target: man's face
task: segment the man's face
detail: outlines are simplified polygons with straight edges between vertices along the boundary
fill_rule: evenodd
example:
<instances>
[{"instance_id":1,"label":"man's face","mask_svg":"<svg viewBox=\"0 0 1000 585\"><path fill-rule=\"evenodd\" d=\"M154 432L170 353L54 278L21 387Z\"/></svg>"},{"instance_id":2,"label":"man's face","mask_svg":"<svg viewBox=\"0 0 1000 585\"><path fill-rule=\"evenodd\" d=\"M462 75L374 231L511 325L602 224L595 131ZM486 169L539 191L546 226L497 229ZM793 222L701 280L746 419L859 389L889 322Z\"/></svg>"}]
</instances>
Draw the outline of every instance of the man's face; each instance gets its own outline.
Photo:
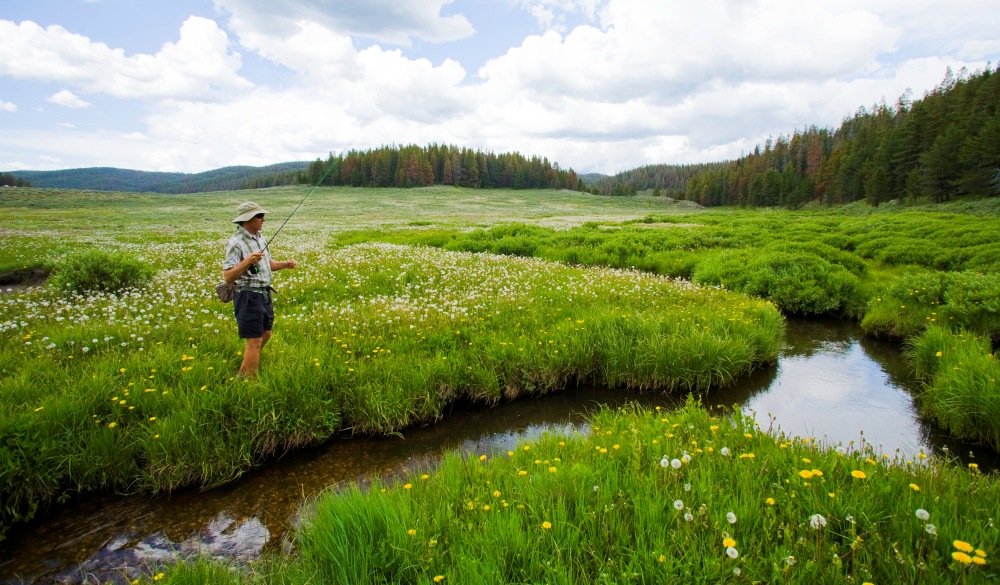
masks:
<instances>
[{"instance_id":1,"label":"man's face","mask_svg":"<svg viewBox=\"0 0 1000 585\"><path fill-rule=\"evenodd\" d=\"M258 214L243 224L245 229L252 234L255 235L259 234L266 219L264 214Z\"/></svg>"}]
</instances>

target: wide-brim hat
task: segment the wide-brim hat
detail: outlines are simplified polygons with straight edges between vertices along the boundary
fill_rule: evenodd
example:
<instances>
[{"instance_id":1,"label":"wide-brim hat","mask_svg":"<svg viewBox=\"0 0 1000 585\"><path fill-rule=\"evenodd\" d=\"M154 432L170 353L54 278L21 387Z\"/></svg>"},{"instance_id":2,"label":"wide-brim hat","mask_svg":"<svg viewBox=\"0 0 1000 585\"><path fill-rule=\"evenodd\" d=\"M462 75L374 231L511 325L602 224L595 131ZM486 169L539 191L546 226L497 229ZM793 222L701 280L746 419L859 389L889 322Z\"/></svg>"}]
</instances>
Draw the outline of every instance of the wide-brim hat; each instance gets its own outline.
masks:
<instances>
[{"instance_id":1,"label":"wide-brim hat","mask_svg":"<svg viewBox=\"0 0 1000 585\"><path fill-rule=\"evenodd\" d=\"M239 205L237 209L237 216L231 221L234 223L239 223L248 221L258 214L266 214L268 212L255 202L246 202Z\"/></svg>"}]
</instances>

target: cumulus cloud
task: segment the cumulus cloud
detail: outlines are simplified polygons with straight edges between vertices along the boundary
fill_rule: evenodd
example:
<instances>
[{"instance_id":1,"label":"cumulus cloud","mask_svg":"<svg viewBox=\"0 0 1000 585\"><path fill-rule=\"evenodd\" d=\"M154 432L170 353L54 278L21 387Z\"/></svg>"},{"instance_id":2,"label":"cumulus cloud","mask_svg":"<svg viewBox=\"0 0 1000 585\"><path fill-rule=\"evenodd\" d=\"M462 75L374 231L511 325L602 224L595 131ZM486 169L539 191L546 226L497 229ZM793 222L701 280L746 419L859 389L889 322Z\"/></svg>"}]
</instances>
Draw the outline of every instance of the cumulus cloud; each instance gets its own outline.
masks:
<instances>
[{"instance_id":1,"label":"cumulus cloud","mask_svg":"<svg viewBox=\"0 0 1000 585\"><path fill-rule=\"evenodd\" d=\"M127 56L124 51L70 32L57 24L44 28L29 20L18 24L0 19L0 76L37 81L66 83L89 93L101 93L121 98L209 97L218 90L247 89L252 84L237 73L241 63L240 55L229 51L227 35L212 20L192 16L182 25L178 42L165 44L155 55L141 54Z\"/></svg>"},{"instance_id":2,"label":"cumulus cloud","mask_svg":"<svg viewBox=\"0 0 1000 585\"><path fill-rule=\"evenodd\" d=\"M17 105L11 102L7 102L1 99L0 100L0 111L5 112L13 113L17 112Z\"/></svg>"},{"instance_id":3,"label":"cumulus cloud","mask_svg":"<svg viewBox=\"0 0 1000 585\"><path fill-rule=\"evenodd\" d=\"M335 2L316 2L312 0L285 0L281 2L270 0L214 0L216 9L232 15L231 27L243 34L281 38L295 36L302 23L308 22L342 34L370 38L378 41L401 46L409 46L413 38L434 42L443 42L469 37L475 30L463 15L443 15L442 11L452 0L410 0L403 2L396 0L339 0Z\"/></svg>"},{"instance_id":4,"label":"cumulus cloud","mask_svg":"<svg viewBox=\"0 0 1000 585\"><path fill-rule=\"evenodd\" d=\"M91 104L85 101L70 91L66 90L62 90L54 94L46 100L50 102L65 107L73 109L80 109L89 107Z\"/></svg>"}]
</instances>

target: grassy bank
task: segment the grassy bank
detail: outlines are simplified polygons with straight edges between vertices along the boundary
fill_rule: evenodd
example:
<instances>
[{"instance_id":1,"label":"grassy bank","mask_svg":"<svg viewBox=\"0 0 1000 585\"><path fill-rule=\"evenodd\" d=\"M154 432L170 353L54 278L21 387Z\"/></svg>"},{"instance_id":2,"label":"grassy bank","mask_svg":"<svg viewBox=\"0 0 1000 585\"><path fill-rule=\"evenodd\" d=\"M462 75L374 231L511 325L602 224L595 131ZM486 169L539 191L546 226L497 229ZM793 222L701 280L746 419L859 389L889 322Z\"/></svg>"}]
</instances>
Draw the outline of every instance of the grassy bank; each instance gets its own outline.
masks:
<instances>
[{"instance_id":1,"label":"grassy bank","mask_svg":"<svg viewBox=\"0 0 1000 585\"><path fill-rule=\"evenodd\" d=\"M575 268L544 261L379 244L327 246L321 236L288 242L304 269L280 274L276 336L266 350L259 381L234 380L242 345L233 330L231 307L212 299L214 252L211 246L185 247L193 267L161 271L150 287L121 294L97 293L82 296L50 288L0 298L0 487L4 525L30 517L38 507L75 493L99 490L156 492L226 482L269 456L327 439L338 432L389 434L416 422L435 420L454 399L465 398L488 404L525 394L552 392L577 381L624 387L682 391L724 385L778 356L783 319L770 303L634 271ZM171 250L172 244L147 243L144 254L155 255Z\"/></svg>"},{"instance_id":2,"label":"grassy bank","mask_svg":"<svg viewBox=\"0 0 1000 585\"><path fill-rule=\"evenodd\" d=\"M678 412L649 410L601 411L592 416L590 433L568 436L548 435L508 452L446 457L439 467L417 472L393 485L376 484L366 492L355 487L322 496L312 505L297 536L295 555L270 557L238 572L205 561L163 569L166 583L716 583L983 583L996 579L995 557L1000 538L995 517L1000 485L995 479L936 460L909 460L874 451L870 445L822 445L813 440L763 432L742 416L717 418L693 404Z\"/></svg>"}]
</instances>

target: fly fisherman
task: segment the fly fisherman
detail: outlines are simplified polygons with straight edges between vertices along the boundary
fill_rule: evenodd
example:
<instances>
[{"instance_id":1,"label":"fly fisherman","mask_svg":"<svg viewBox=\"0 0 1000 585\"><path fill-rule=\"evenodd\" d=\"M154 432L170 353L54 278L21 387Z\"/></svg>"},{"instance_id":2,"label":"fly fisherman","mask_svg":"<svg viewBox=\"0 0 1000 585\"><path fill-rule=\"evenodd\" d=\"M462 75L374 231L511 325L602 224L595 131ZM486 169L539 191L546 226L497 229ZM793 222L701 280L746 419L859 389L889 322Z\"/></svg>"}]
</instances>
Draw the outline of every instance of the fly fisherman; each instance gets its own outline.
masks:
<instances>
[{"instance_id":1,"label":"fly fisherman","mask_svg":"<svg viewBox=\"0 0 1000 585\"><path fill-rule=\"evenodd\" d=\"M226 282L239 284L233 301L239 336L245 340L245 349L238 376L246 378L256 378L261 350L271 337L274 317L271 282L273 271L297 267L296 260L290 259L280 262L273 260L261 232L267 211L254 202L245 202L237 207L237 216L231 221L240 225L226 246L226 255L223 264L223 277Z\"/></svg>"}]
</instances>

